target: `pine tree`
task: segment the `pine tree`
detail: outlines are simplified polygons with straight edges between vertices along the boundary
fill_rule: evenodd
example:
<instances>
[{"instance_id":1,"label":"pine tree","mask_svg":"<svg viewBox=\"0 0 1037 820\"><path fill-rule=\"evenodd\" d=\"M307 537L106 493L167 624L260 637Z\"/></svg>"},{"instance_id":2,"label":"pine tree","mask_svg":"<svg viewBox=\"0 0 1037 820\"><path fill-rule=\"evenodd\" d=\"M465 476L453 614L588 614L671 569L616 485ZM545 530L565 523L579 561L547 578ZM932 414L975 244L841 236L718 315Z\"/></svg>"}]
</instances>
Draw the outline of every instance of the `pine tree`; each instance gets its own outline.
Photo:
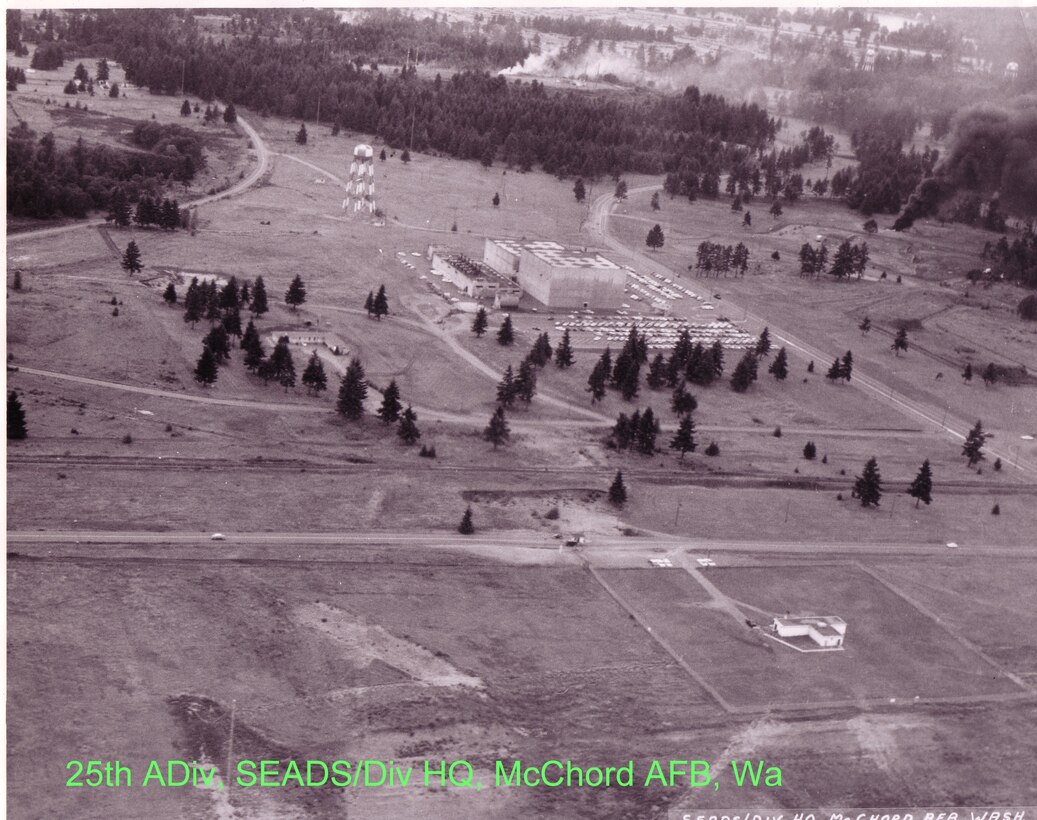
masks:
<instances>
[{"instance_id":1,"label":"pine tree","mask_svg":"<svg viewBox=\"0 0 1037 820\"><path fill-rule=\"evenodd\" d=\"M381 317L387 315L389 311L386 290L384 284L379 287L372 303L372 312L376 319L380 321Z\"/></svg>"},{"instance_id":2,"label":"pine tree","mask_svg":"<svg viewBox=\"0 0 1037 820\"><path fill-rule=\"evenodd\" d=\"M222 364L228 360L230 352L230 343L228 335L221 324L210 329L210 330L203 340L203 344L211 350L218 364Z\"/></svg>"},{"instance_id":3,"label":"pine tree","mask_svg":"<svg viewBox=\"0 0 1037 820\"><path fill-rule=\"evenodd\" d=\"M695 432L695 426L692 418L690 414L682 417L676 434L670 444L670 448L680 452L680 459L683 460L685 454L690 451L692 452L696 449Z\"/></svg>"},{"instance_id":4,"label":"pine tree","mask_svg":"<svg viewBox=\"0 0 1037 820\"><path fill-rule=\"evenodd\" d=\"M866 334L870 331L871 327L871 321L869 317L865 316L859 325L859 329L861 330L862 334Z\"/></svg>"},{"instance_id":5,"label":"pine tree","mask_svg":"<svg viewBox=\"0 0 1037 820\"><path fill-rule=\"evenodd\" d=\"M685 384L683 383L674 390L671 401L671 408L674 413L678 415L689 415L697 409L697 401L693 395L687 391Z\"/></svg>"},{"instance_id":6,"label":"pine tree","mask_svg":"<svg viewBox=\"0 0 1037 820\"><path fill-rule=\"evenodd\" d=\"M131 209L125 191L120 187L116 187L112 193L110 204L110 211L106 218L119 227L126 227L130 225L131 219Z\"/></svg>"},{"instance_id":7,"label":"pine tree","mask_svg":"<svg viewBox=\"0 0 1037 820\"><path fill-rule=\"evenodd\" d=\"M527 404L529 404L534 396L536 391L536 373L535 364L531 358L527 357L521 364L517 375L515 379L515 395Z\"/></svg>"},{"instance_id":8,"label":"pine tree","mask_svg":"<svg viewBox=\"0 0 1037 820\"><path fill-rule=\"evenodd\" d=\"M866 463L862 474L856 478L854 489L854 495L860 499L862 506L879 506L880 499L882 494L881 485L881 477L878 469L876 457L872 457Z\"/></svg>"},{"instance_id":9,"label":"pine tree","mask_svg":"<svg viewBox=\"0 0 1037 820\"><path fill-rule=\"evenodd\" d=\"M555 351L555 363L561 369L565 369L569 367L573 364L574 358L570 338L569 328L565 328L561 341Z\"/></svg>"},{"instance_id":10,"label":"pine tree","mask_svg":"<svg viewBox=\"0 0 1037 820\"><path fill-rule=\"evenodd\" d=\"M22 273L20 269L16 269L13 276L12 289L15 291L22 291Z\"/></svg>"},{"instance_id":11,"label":"pine tree","mask_svg":"<svg viewBox=\"0 0 1037 820\"><path fill-rule=\"evenodd\" d=\"M905 328L901 328L898 332L890 348L895 352L898 357L901 351L907 352L909 345L907 336L907 332Z\"/></svg>"},{"instance_id":12,"label":"pine tree","mask_svg":"<svg viewBox=\"0 0 1037 820\"><path fill-rule=\"evenodd\" d=\"M581 203L584 201L586 194L585 184L582 178L577 178L573 188L574 195L577 202Z\"/></svg>"},{"instance_id":13,"label":"pine tree","mask_svg":"<svg viewBox=\"0 0 1037 820\"><path fill-rule=\"evenodd\" d=\"M108 81L110 77L110 68L107 59L103 58L96 63L96 78L99 83Z\"/></svg>"},{"instance_id":14,"label":"pine tree","mask_svg":"<svg viewBox=\"0 0 1037 820\"><path fill-rule=\"evenodd\" d=\"M622 476L622 472L618 471L608 491L608 498L611 503L616 506L622 506L627 500L627 491Z\"/></svg>"},{"instance_id":15,"label":"pine tree","mask_svg":"<svg viewBox=\"0 0 1037 820\"><path fill-rule=\"evenodd\" d=\"M233 103L229 103L223 113L223 119L226 124L232 125L236 123L237 119L236 110Z\"/></svg>"},{"instance_id":16,"label":"pine tree","mask_svg":"<svg viewBox=\"0 0 1037 820\"><path fill-rule=\"evenodd\" d=\"M784 381L788 375L788 365L786 348L784 346L779 349L777 356L768 369L768 372L772 374L778 381Z\"/></svg>"},{"instance_id":17,"label":"pine tree","mask_svg":"<svg viewBox=\"0 0 1037 820\"><path fill-rule=\"evenodd\" d=\"M998 379L998 372L996 367L991 361L985 369L982 375L982 379L986 387L995 384Z\"/></svg>"},{"instance_id":18,"label":"pine tree","mask_svg":"<svg viewBox=\"0 0 1037 820\"><path fill-rule=\"evenodd\" d=\"M659 192L657 191L653 193L650 202L650 206L653 211L656 211L660 210L660 199Z\"/></svg>"},{"instance_id":19,"label":"pine tree","mask_svg":"<svg viewBox=\"0 0 1037 820\"><path fill-rule=\"evenodd\" d=\"M500 203L500 197L499 193L495 193L492 200L493 207L499 207Z\"/></svg>"},{"instance_id":20,"label":"pine tree","mask_svg":"<svg viewBox=\"0 0 1037 820\"><path fill-rule=\"evenodd\" d=\"M962 376L963 380L967 383L971 383L973 372L971 363L967 363L963 371Z\"/></svg>"},{"instance_id":21,"label":"pine tree","mask_svg":"<svg viewBox=\"0 0 1037 820\"><path fill-rule=\"evenodd\" d=\"M242 284L239 293L239 302L240 306L249 306L251 299L247 280L242 282Z\"/></svg>"},{"instance_id":22,"label":"pine tree","mask_svg":"<svg viewBox=\"0 0 1037 820\"><path fill-rule=\"evenodd\" d=\"M377 412L380 419L386 424L393 423L399 420L402 407L400 400L400 391L394 379L390 381L383 394L383 400Z\"/></svg>"},{"instance_id":23,"label":"pine tree","mask_svg":"<svg viewBox=\"0 0 1037 820\"><path fill-rule=\"evenodd\" d=\"M840 359L836 358L826 374L826 378L834 383L837 380L842 377L842 364Z\"/></svg>"},{"instance_id":24,"label":"pine tree","mask_svg":"<svg viewBox=\"0 0 1037 820\"><path fill-rule=\"evenodd\" d=\"M295 137L296 143L300 145L306 145L308 141L308 136L305 124L301 124L301 126Z\"/></svg>"},{"instance_id":25,"label":"pine tree","mask_svg":"<svg viewBox=\"0 0 1037 820\"><path fill-rule=\"evenodd\" d=\"M121 261L122 268L132 274L140 272L142 269L141 253L135 241L131 240L128 244Z\"/></svg>"},{"instance_id":26,"label":"pine tree","mask_svg":"<svg viewBox=\"0 0 1037 820\"><path fill-rule=\"evenodd\" d=\"M660 352L658 352L649 366L648 374L646 379L646 383L649 389L656 390L661 389L666 383L666 363L664 355Z\"/></svg>"},{"instance_id":27,"label":"pine tree","mask_svg":"<svg viewBox=\"0 0 1037 820\"><path fill-rule=\"evenodd\" d=\"M659 432L659 424L655 417L651 408L649 406L641 415L637 427L637 445L639 452L646 455L650 455L654 454L656 445L656 439Z\"/></svg>"},{"instance_id":28,"label":"pine tree","mask_svg":"<svg viewBox=\"0 0 1037 820\"><path fill-rule=\"evenodd\" d=\"M216 382L218 373L218 368L216 358L212 351L208 346L204 346L202 353L197 363L194 376L196 381L205 386L210 386Z\"/></svg>"},{"instance_id":29,"label":"pine tree","mask_svg":"<svg viewBox=\"0 0 1037 820\"><path fill-rule=\"evenodd\" d=\"M240 338L242 334L240 312L236 309L227 309L224 314L222 321L222 327L229 335L233 335Z\"/></svg>"},{"instance_id":30,"label":"pine tree","mask_svg":"<svg viewBox=\"0 0 1037 820\"><path fill-rule=\"evenodd\" d=\"M224 309L237 309L239 306L239 294L236 277L232 275L220 293L220 307Z\"/></svg>"},{"instance_id":31,"label":"pine tree","mask_svg":"<svg viewBox=\"0 0 1037 820\"><path fill-rule=\"evenodd\" d=\"M495 450L501 444L507 441L510 435L510 431L508 427L503 406L498 406L484 431L484 439L492 443Z\"/></svg>"},{"instance_id":32,"label":"pine tree","mask_svg":"<svg viewBox=\"0 0 1037 820\"><path fill-rule=\"evenodd\" d=\"M474 533L474 529L472 509L468 506L458 527L458 532L463 535L470 535Z\"/></svg>"},{"instance_id":33,"label":"pine tree","mask_svg":"<svg viewBox=\"0 0 1037 820\"><path fill-rule=\"evenodd\" d=\"M265 284L262 276L258 276L255 281L250 308L251 313L255 316L260 316L269 311Z\"/></svg>"},{"instance_id":34,"label":"pine tree","mask_svg":"<svg viewBox=\"0 0 1037 820\"><path fill-rule=\"evenodd\" d=\"M847 351L841 361L840 376L844 381L848 382L851 380L853 363L852 351Z\"/></svg>"},{"instance_id":35,"label":"pine tree","mask_svg":"<svg viewBox=\"0 0 1037 820\"><path fill-rule=\"evenodd\" d=\"M342 380L338 396L337 411L346 418L355 421L360 419L364 412L364 401L367 396L367 386L364 371L358 359L353 358L350 363Z\"/></svg>"},{"instance_id":36,"label":"pine tree","mask_svg":"<svg viewBox=\"0 0 1037 820\"><path fill-rule=\"evenodd\" d=\"M781 201L777 199L775 199L770 208L769 211L774 217L776 219L782 215L783 211L783 207Z\"/></svg>"},{"instance_id":37,"label":"pine tree","mask_svg":"<svg viewBox=\"0 0 1037 820\"><path fill-rule=\"evenodd\" d=\"M627 198L628 188L628 183L624 180L619 180L617 183L614 195L616 199L624 200Z\"/></svg>"},{"instance_id":38,"label":"pine tree","mask_svg":"<svg viewBox=\"0 0 1037 820\"><path fill-rule=\"evenodd\" d=\"M417 415L409 405L399 419L398 436L406 445L410 446L417 442L421 435L416 423Z\"/></svg>"},{"instance_id":39,"label":"pine tree","mask_svg":"<svg viewBox=\"0 0 1037 820\"><path fill-rule=\"evenodd\" d=\"M26 414L19 398L15 391L9 391L7 399L7 440L22 440L27 438Z\"/></svg>"},{"instance_id":40,"label":"pine tree","mask_svg":"<svg viewBox=\"0 0 1037 820\"><path fill-rule=\"evenodd\" d=\"M981 422L977 421L975 426L971 429L963 445L962 454L968 458L968 466L971 467L980 461L986 459L982 449L989 435L983 432Z\"/></svg>"},{"instance_id":41,"label":"pine tree","mask_svg":"<svg viewBox=\"0 0 1037 820\"><path fill-rule=\"evenodd\" d=\"M185 99L182 104L180 111L180 115L183 117L190 117L192 113L192 108L189 100Z\"/></svg>"},{"instance_id":42,"label":"pine tree","mask_svg":"<svg viewBox=\"0 0 1037 820\"><path fill-rule=\"evenodd\" d=\"M303 304L306 300L306 291L305 286L299 273L293 279L285 295L285 302L295 311L299 305Z\"/></svg>"},{"instance_id":43,"label":"pine tree","mask_svg":"<svg viewBox=\"0 0 1037 820\"><path fill-rule=\"evenodd\" d=\"M497 341L501 346L508 346L514 343L514 332L510 316L510 314L505 316L504 320L497 334Z\"/></svg>"},{"instance_id":44,"label":"pine tree","mask_svg":"<svg viewBox=\"0 0 1037 820\"><path fill-rule=\"evenodd\" d=\"M173 282L170 282L167 286L163 294L163 298L166 303L170 305L175 305L177 301L177 294Z\"/></svg>"},{"instance_id":45,"label":"pine tree","mask_svg":"<svg viewBox=\"0 0 1037 820\"><path fill-rule=\"evenodd\" d=\"M931 503L932 481L932 473L929 460L925 459L917 475L910 486L908 494L916 499L916 509L918 506L919 502L924 502L927 506Z\"/></svg>"},{"instance_id":46,"label":"pine tree","mask_svg":"<svg viewBox=\"0 0 1037 820\"><path fill-rule=\"evenodd\" d=\"M768 355L771 348L771 344L769 332L769 327L765 327L758 339L756 347L756 355L760 357Z\"/></svg>"},{"instance_id":47,"label":"pine tree","mask_svg":"<svg viewBox=\"0 0 1037 820\"><path fill-rule=\"evenodd\" d=\"M266 374L268 378L273 378L284 387L286 392L289 387L294 387L296 383L296 372L289 344L289 336L281 336L278 340L267 363L267 369Z\"/></svg>"},{"instance_id":48,"label":"pine tree","mask_svg":"<svg viewBox=\"0 0 1037 820\"><path fill-rule=\"evenodd\" d=\"M307 389L310 392L318 395L327 388L327 377L321 361L316 351L314 351L304 371L301 379L302 383Z\"/></svg>"},{"instance_id":49,"label":"pine tree","mask_svg":"<svg viewBox=\"0 0 1037 820\"><path fill-rule=\"evenodd\" d=\"M757 362L755 354L753 350L747 350L733 372L730 382L732 389L736 392L743 393L747 391L749 387L757 378Z\"/></svg>"},{"instance_id":50,"label":"pine tree","mask_svg":"<svg viewBox=\"0 0 1037 820\"><path fill-rule=\"evenodd\" d=\"M411 156L408 149L404 149L401 155L401 161L405 163L410 163L411 159Z\"/></svg>"},{"instance_id":51,"label":"pine tree","mask_svg":"<svg viewBox=\"0 0 1037 820\"><path fill-rule=\"evenodd\" d=\"M803 457L808 460L815 460L817 451L816 446L813 441L808 441L803 448Z\"/></svg>"},{"instance_id":52,"label":"pine tree","mask_svg":"<svg viewBox=\"0 0 1037 820\"><path fill-rule=\"evenodd\" d=\"M380 150L379 159L382 161L386 161L387 157L387 155L385 150L384 148Z\"/></svg>"},{"instance_id":53,"label":"pine tree","mask_svg":"<svg viewBox=\"0 0 1037 820\"><path fill-rule=\"evenodd\" d=\"M374 291L370 291L366 298L364 307L366 312L369 318L373 314L374 304Z\"/></svg>"},{"instance_id":54,"label":"pine tree","mask_svg":"<svg viewBox=\"0 0 1037 820\"><path fill-rule=\"evenodd\" d=\"M488 324L487 314L485 308L479 307L473 320L471 328L472 332L479 338L486 332Z\"/></svg>"},{"instance_id":55,"label":"pine tree","mask_svg":"<svg viewBox=\"0 0 1037 820\"><path fill-rule=\"evenodd\" d=\"M516 385L512 366L508 365L501 381L497 386L496 399L499 404L510 408L516 395Z\"/></svg>"},{"instance_id":56,"label":"pine tree","mask_svg":"<svg viewBox=\"0 0 1037 820\"><path fill-rule=\"evenodd\" d=\"M609 364L605 361L604 357L596 362L589 377L587 390L592 394L592 403L599 401L606 395L606 388L609 375Z\"/></svg>"},{"instance_id":57,"label":"pine tree","mask_svg":"<svg viewBox=\"0 0 1037 820\"><path fill-rule=\"evenodd\" d=\"M656 224L649 231L646 237L646 245L654 250L656 250L663 247L665 239L663 232L660 225Z\"/></svg>"},{"instance_id":58,"label":"pine tree","mask_svg":"<svg viewBox=\"0 0 1037 820\"><path fill-rule=\"evenodd\" d=\"M707 456L714 457L718 456L720 454L720 450L718 446L715 441L711 442L704 452Z\"/></svg>"}]
</instances>

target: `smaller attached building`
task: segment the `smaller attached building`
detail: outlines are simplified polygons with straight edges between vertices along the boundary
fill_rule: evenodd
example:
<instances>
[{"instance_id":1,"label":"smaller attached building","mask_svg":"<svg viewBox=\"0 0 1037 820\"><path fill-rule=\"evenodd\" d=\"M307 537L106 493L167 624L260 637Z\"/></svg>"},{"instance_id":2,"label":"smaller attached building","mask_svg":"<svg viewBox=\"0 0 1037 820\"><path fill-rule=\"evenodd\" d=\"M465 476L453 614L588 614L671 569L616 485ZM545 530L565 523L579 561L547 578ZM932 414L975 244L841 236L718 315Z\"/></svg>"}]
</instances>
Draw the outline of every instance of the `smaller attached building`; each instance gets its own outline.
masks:
<instances>
[{"instance_id":1,"label":"smaller attached building","mask_svg":"<svg viewBox=\"0 0 1037 820\"><path fill-rule=\"evenodd\" d=\"M485 263L473 260L458 252L440 247L431 247L429 253L433 271L471 297L477 299L492 299L496 307L516 307L522 294L522 289L514 279L495 270Z\"/></svg>"}]
</instances>

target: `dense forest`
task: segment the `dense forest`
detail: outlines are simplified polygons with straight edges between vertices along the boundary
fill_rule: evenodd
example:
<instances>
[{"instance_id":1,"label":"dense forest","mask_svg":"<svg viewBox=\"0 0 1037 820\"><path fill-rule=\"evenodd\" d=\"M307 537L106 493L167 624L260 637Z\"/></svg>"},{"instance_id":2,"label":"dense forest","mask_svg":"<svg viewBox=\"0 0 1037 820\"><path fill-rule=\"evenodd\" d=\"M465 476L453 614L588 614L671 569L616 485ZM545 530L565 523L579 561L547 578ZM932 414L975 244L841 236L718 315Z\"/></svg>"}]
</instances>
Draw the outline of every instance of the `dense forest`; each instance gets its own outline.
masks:
<instances>
[{"instance_id":1,"label":"dense forest","mask_svg":"<svg viewBox=\"0 0 1037 820\"><path fill-rule=\"evenodd\" d=\"M322 17L313 38L288 43L254 36L225 39L204 38L169 10L125 11L70 15L67 35L80 53L96 50L102 42L123 65L128 79L157 93L177 93L181 87L207 101L217 98L261 112L303 121L315 120L319 108L322 119L345 128L375 134L391 146L436 151L463 159L478 159L488 165L498 160L528 170L537 164L548 173L589 177L626 171L659 173L676 168L687 157L711 164L724 159L724 153L706 149L710 141L761 148L773 139L777 124L755 105L731 105L720 97L689 88L682 97L642 96L634 100L548 91L539 82L508 82L505 78L472 72L457 73L450 79L420 80L413 68L389 75L364 69L354 54L336 47L338 23Z\"/></svg>"},{"instance_id":2,"label":"dense forest","mask_svg":"<svg viewBox=\"0 0 1037 820\"><path fill-rule=\"evenodd\" d=\"M90 210L110 207L115 190L120 188L131 203L143 197L157 196L170 177L185 182L205 163L198 138L186 129L176 126L161 126L147 120L134 128L133 142L151 151L124 151L101 145L88 146L81 138L66 151L58 147L51 132L39 137L23 123L9 131L7 143L7 206L9 215L44 219L59 216L84 218Z\"/></svg>"}]
</instances>

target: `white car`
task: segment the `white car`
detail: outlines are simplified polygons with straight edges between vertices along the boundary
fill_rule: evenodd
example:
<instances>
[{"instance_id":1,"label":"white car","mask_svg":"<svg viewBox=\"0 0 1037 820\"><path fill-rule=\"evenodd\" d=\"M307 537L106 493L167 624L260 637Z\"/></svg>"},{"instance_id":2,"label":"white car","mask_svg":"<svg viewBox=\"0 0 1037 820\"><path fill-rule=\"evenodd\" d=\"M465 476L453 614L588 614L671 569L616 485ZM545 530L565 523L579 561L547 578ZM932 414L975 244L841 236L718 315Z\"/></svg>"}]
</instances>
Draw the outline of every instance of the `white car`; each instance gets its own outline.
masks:
<instances>
[{"instance_id":1,"label":"white car","mask_svg":"<svg viewBox=\"0 0 1037 820\"><path fill-rule=\"evenodd\" d=\"M217 532L212 534L210 540L215 541L222 541L226 540L226 536L222 533Z\"/></svg>"}]
</instances>

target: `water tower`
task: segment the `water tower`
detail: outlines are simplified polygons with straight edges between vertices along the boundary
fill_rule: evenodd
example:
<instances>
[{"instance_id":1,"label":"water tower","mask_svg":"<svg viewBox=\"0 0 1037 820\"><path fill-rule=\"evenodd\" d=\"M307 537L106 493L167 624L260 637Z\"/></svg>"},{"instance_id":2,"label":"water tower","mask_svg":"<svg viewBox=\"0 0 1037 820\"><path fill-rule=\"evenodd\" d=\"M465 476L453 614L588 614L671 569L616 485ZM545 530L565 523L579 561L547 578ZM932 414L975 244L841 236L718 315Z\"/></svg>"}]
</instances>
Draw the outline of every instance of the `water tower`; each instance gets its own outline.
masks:
<instances>
[{"instance_id":1,"label":"water tower","mask_svg":"<svg viewBox=\"0 0 1037 820\"><path fill-rule=\"evenodd\" d=\"M342 209L360 214L365 210L372 215L376 208L374 196L374 154L372 146L365 144L359 144L354 150L348 183L346 187L346 198L342 204Z\"/></svg>"}]
</instances>

